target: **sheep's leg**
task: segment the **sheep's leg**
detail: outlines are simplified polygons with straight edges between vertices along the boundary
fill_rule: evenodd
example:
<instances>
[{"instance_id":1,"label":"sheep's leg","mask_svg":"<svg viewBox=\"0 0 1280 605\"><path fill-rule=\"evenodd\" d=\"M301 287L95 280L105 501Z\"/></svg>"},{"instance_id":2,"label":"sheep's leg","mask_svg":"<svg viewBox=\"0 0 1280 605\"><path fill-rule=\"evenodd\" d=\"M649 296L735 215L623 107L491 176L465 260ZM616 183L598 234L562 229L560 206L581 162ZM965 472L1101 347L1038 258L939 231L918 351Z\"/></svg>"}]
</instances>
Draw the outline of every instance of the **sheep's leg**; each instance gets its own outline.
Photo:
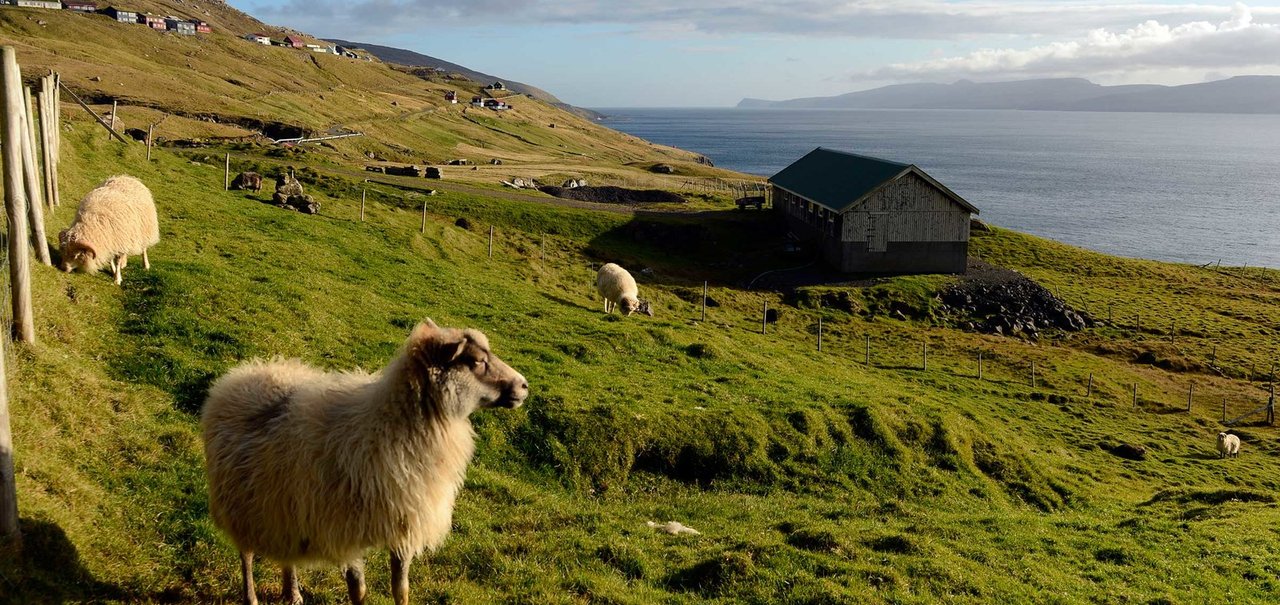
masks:
<instances>
[{"instance_id":1,"label":"sheep's leg","mask_svg":"<svg viewBox=\"0 0 1280 605\"><path fill-rule=\"evenodd\" d=\"M122 271L127 265L127 255L122 253L119 257L119 266Z\"/></svg>"},{"instance_id":2,"label":"sheep's leg","mask_svg":"<svg viewBox=\"0 0 1280 605\"><path fill-rule=\"evenodd\" d=\"M390 559L391 575L393 602L396 605L409 605L409 591L408 570L412 560L412 555L402 558L392 551Z\"/></svg>"},{"instance_id":3,"label":"sheep's leg","mask_svg":"<svg viewBox=\"0 0 1280 605\"><path fill-rule=\"evenodd\" d=\"M122 269L119 265L119 258L111 258L111 267L115 285L121 285L122 281Z\"/></svg>"},{"instance_id":4,"label":"sheep's leg","mask_svg":"<svg viewBox=\"0 0 1280 605\"><path fill-rule=\"evenodd\" d=\"M367 592L364 575L363 565L363 561L356 561L346 567L345 574L349 599L353 605L364 605L366 600Z\"/></svg>"},{"instance_id":5,"label":"sheep's leg","mask_svg":"<svg viewBox=\"0 0 1280 605\"><path fill-rule=\"evenodd\" d=\"M144 265L144 270L149 270L150 268L149 258L146 249L142 253Z\"/></svg>"},{"instance_id":6,"label":"sheep's leg","mask_svg":"<svg viewBox=\"0 0 1280 605\"><path fill-rule=\"evenodd\" d=\"M241 551L241 561L243 581L242 587L243 601L243 605L257 605L257 601L253 577L253 552Z\"/></svg>"},{"instance_id":7,"label":"sheep's leg","mask_svg":"<svg viewBox=\"0 0 1280 605\"><path fill-rule=\"evenodd\" d=\"M291 605L301 605L303 602L296 567L292 565L282 565L282 601Z\"/></svg>"}]
</instances>

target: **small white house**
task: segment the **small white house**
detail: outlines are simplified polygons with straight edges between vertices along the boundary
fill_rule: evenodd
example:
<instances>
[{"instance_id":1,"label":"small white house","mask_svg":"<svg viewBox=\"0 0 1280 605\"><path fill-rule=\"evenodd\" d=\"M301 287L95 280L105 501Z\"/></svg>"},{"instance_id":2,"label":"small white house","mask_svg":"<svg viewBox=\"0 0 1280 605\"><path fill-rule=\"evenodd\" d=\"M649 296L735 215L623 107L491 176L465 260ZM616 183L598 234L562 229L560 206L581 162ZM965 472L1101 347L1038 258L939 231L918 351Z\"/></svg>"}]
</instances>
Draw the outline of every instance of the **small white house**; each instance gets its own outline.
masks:
<instances>
[{"instance_id":1,"label":"small white house","mask_svg":"<svg viewBox=\"0 0 1280 605\"><path fill-rule=\"evenodd\" d=\"M271 39L269 36L262 34L258 34L247 34L243 37L247 40L260 44L269 46L272 44Z\"/></svg>"},{"instance_id":2,"label":"small white house","mask_svg":"<svg viewBox=\"0 0 1280 605\"><path fill-rule=\"evenodd\" d=\"M62 2L50 0L0 0L0 5L5 5L21 7L60 10L62 9Z\"/></svg>"}]
</instances>

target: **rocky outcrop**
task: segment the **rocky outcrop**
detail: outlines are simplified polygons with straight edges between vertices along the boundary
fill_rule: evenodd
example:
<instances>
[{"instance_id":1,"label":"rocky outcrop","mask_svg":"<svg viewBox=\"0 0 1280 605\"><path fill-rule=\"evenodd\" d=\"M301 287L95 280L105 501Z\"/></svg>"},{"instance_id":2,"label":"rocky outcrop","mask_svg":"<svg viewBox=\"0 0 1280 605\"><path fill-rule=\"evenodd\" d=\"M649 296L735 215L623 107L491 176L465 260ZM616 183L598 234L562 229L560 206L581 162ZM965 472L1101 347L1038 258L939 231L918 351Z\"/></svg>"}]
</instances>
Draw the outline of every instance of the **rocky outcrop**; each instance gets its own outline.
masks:
<instances>
[{"instance_id":1,"label":"rocky outcrop","mask_svg":"<svg viewBox=\"0 0 1280 605\"><path fill-rule=\"evenodd\" d=\"M964 328L980 332L1004 335L1023 335L1034 338L1043 330L1079 331L1092 326L1094 322L1090 317L1073 309L1047 289L1028 278L1009 271L1014 276L995 279L969 279L952 285L940 294L941 311L959 317Z\"/></svg>"},{"instance_id":2,"label":"rocky outcrop","mask_svg":"<svg viewBox=\"0 0 1280 605\"><path fill-rule=\"evenodd\" d=\"M292 174L292 169L289 173L280 175L276 181L276 190L272 198L272 203L281 208L296 210L305 214L315 214L319 213L320 205L309 195L305 194L302 185Z\"/></svg>"}]
</instances>

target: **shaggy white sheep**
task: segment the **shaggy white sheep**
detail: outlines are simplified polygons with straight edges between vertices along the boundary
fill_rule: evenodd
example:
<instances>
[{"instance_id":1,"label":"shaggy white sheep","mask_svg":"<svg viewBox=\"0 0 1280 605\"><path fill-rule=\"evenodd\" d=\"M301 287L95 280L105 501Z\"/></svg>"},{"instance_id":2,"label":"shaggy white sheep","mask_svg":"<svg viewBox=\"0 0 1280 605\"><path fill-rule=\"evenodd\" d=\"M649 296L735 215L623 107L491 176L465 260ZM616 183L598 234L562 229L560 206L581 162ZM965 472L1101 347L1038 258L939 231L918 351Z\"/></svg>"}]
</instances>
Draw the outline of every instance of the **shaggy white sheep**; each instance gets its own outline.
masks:
<instances>
[{"instance_id":1,"label":"shaggy white sheep","mask_svg":"<svg viewBox=\"0 0 1280 605\"><path fill-rule=\"evenodd\" d=\"M1217 439L1217 446L1220 454L1220 458L1224 458L1228 456L1237 457L1240 449L1240 440L1238 436L1224 432L1219 432Z\"/></svg>"},{"instance_id":2,"label":"shaggy white sheep","mask_svg":"<svg viewBox=\"0 0 1280 605\"><path fill-rule=\"evenodd\" d=\"M351 602L362 603L366 595L362 558L367 548L386 547L391 551L392 591L396 605L408 603L408 568L415 555L438 548L449 532L453 507L474 449L474 433L468 416L479 407L520 407L528 393L527 379L491 353L486 336L477 331L440 328L429 320L415 328L397 356L379 373L350 372L328 373L294 360L256 361L235 368L212 385L201 418L209 486L209 507L215 523L230 536L241 552L244 603L257 603L251 573L255 553L282 563L285 601L302 602L295 569L298 564L327 563L344 565Z\"/></svg>"},{"instance_id":3,"label":"shaggy white sheep","mask_svg":"<svg viewBox=\"0 0 1280 605\"><path fill-rule=\"evenodd\" d=\"M117 285L122 284L122 273L129 255L142 255L144 268L150 269L147 249L160 241L158 222L152 194L142 182L128 175L118 175L109 178L85 196L80 203L72 225L59 234L63 270L68 272L78 269L93 273L98 271L105 262L109 262Z\"/></svg>"},{"instance_id":4,"label":"shaggy white sheep","mask_svg":"<svg viewBox=\"0 0 1280 605\"><path fill-rule=\"evenodd\" d=\"M638 290L636 282L630 273L615 263L609 263L602 266L598 272L596 284L597 292L604 298L605 312L610 314L616 306L620 306L623 314L628 316L637 311L653 317L653 312L649 302L638 298Z\"/></svg>"}]
</instances>

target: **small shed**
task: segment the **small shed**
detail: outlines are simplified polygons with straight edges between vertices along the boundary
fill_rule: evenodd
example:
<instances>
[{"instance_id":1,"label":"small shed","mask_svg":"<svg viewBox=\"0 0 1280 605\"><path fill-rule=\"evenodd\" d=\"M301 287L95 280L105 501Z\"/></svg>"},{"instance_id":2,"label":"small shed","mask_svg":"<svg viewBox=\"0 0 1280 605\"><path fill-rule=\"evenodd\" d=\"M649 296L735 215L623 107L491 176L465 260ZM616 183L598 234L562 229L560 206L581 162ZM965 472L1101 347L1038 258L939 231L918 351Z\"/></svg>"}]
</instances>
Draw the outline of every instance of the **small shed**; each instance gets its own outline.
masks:
<instances>
[{"instance_id":1,"label":"small shed","mask_svg":"<svg viewBox=\"0 0 1280 605\"><path fill-rule=\"evenodd\" d=\"M285 45L295 48L304 48L306 44L305 41L300 38L293 36L286 36L284 39Z\"/></svg>"},{"instance_id":2,"label":"small shed","mask_svg":"<svg viewBox=\"0 0 1280 605\"><path fill-rule=\"evenodd\" d=\"M790 231L802 240L819 246L826 261L839 271L854 273L963 273L966 268L971 215L980 213L977 208L916 166L819 147L768 179L774 207L781 213Z\"/></svg>"},{"instance_id":3,"label":"small shed","mask_svg":"<svg viewBox=\"0 0 1280 605\"><path fill-rule=\"evenodd\" d=\"M96 13L98 9L96 3L92 2L62 2L62 9L88 13Z\"/></svg>"},{"instance_id":4,"label":"small shed","mask_svg":"<svg viewBox=\"0 0 1280 605\"><path fill-rule=\"evenodd\" d=\"M264 34L253 33L255 34L247 34L243 37L249 41L264 45L270 46L272 42L270 37Z\"/></svg>"},{"instance_id":5,"label":"small shed","mask_svg":"<svg viewBox=\"0 0 1280 605\"><path fill-rule=\"evenodd\" d=\"M196 35L196 27L195 23L172 16L164 18L165 30L174 31L181 35Z\"/></svg>"},{"instance_id":6,"label":"small shed","mask_svg":"<svg viewBox=\"0 0 1280 605\"><path fill-rule=\"evenodd\" d=\"M110 17L118 22L134 24L138 23L138 14L134 11L122 9L115 7L108 7L100 12Z\"/></svg>"}]
</instances>

